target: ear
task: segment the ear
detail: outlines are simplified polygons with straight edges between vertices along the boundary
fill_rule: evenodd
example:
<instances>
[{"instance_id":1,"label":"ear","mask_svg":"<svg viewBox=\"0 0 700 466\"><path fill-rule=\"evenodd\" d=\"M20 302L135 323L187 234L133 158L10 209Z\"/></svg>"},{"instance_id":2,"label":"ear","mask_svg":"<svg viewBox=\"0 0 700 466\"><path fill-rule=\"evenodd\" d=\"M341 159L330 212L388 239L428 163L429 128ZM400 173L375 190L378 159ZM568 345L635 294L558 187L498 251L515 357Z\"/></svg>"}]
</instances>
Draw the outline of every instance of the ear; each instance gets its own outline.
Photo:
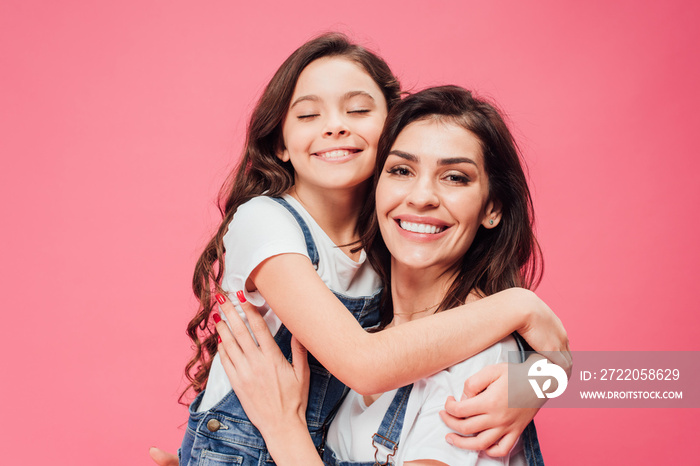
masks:
<instances>
[{"instance_id":1,"label":"ear","mask_svg":"<svg viewBox=\"0 0 700 466\"><path fill-rule=\"evenodd\" d=\"M280 160L284 162L289 162L290 158L288 151L286 148L282 148L282 149L278 151L276 155Z\"/></svg>"},{"instance_id":2,"label":"ear","mask_svg":"<svg viewBox=\"0 0 700 466\"><path fill-rule=\"evenodd\" d=\"M500 202L491 200L487 204L484 210L484 216L482 221L482 225L487 229L491 229L496 227L500 222L502 216L501 213L501 206Z\"/></svg>"}]
</instances>

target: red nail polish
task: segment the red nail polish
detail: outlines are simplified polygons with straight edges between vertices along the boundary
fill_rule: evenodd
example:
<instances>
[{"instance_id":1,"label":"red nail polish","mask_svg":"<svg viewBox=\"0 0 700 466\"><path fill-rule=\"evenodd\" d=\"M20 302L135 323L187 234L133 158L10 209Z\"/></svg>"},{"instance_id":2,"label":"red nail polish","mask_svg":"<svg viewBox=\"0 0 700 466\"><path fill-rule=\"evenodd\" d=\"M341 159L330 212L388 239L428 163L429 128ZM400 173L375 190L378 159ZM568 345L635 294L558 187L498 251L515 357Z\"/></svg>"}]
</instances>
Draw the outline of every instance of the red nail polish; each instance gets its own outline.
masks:
<instances>
[{"instance_id":1,"label":"red nail polish","mask_svg":"<svg viewBox=\"0 0 700 466\"><path fill-rule=\"evenodd\" d=\"M220 304L224 304L225 302L225 297L222 295L218 293L216 293L215 297Z\"/></svg>"},{"instance_id":2,"label":"red nail polish","mask_svg":"<svg viewBox=\"0 0 700 466\"><path fill-rule=\"evenodd\" d=\"M240 303L245 303L246 301L245 295L244 294L242 290L238 290L236 294L238 299Z\"/></svg>"},{"instance_id":3,"label":"red nail polish","mask_svg":"<svg viewBox=\"0 0 700 466\"><path fill-rule=\"evenodd\" d=\"M222 340L220 336L218 335L217 334L218 343L222 343Z\"/></svg>"},{"instance_id":4,"label":"red nail polish","mask_svg":"<svg viewBox=\"0 0 700 466\"><path fill-rule=\"evenodd\" d=\"M215 323L219 323L221 320L221 318L219 314L218 313L214 313L213 312L212 317L215 322Z\"/></svg>"}]
</instances>

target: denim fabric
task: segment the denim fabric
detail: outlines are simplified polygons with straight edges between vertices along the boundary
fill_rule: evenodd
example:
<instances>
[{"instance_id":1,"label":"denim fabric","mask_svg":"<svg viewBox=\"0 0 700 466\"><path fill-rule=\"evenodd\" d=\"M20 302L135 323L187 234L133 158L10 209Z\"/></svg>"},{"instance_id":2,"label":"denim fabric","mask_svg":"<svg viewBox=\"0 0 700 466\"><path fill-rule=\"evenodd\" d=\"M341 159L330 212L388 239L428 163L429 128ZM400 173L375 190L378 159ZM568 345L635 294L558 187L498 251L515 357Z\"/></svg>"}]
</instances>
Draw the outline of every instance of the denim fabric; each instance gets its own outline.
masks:
<instances>
[{"instance_id":1,"label":"denim fabric","mask_svg":"<svg viewBox=\"0 0 700 466\"><path fill-rule=\"evenodd\" d=\"M521 436L522 445L528 466L544 466L544 463L536 430L534 421L533 419L524 430ZM520 350L521 362L524 362L526 353L524 352L531 349L518 333L513 334Z\"/></svg>"},{"instance_id":2,"label":"denim fabric","mask_svg":"<svg viewBox=\"0 0 700 466\"><path fill-rule=\"evenodd\" d=\"M375 461L369 462L360 462L340 461L331 449L326 447L323 451L322 457L325 464L329 466L373 466L377 464L384 465L394 465L393 457L397 451L409 398L413 386L412 384L398 389L388 409L383 418L379 428L372 438L372 442L375 449Z\"/></svg>"},{"instance_id":3,"label":"denim fabric","mask_svg":"<svg viewBox=\"0 0 700 466\"><path fill-rule=\"evenodd\" d=\"M182 445L178 453L181 466L259 465L274 464L267 450L261 434L248 419L235 393L231 391L218 403L208 411L196 412L204 393L199 394L189 407L189 419ZM346 389L344 385L324 368L313 355L309 354L309 362L311 375L307 416L307 422L310 433L317 447L322 446L324 426L330 420L335 408L341 401ZM379 319L380 290L371 296L361 297L350 297L334 292L339 299L364 328L377 326ZM318 265L319 255L308 226L298 213L283 199L273 198L290 211L299 224L305 237L308 253L314 266ZM291 362L291 334L286 327L282 326L275 335L275 339L283 353Z\"/></svg>"}]
</instances>

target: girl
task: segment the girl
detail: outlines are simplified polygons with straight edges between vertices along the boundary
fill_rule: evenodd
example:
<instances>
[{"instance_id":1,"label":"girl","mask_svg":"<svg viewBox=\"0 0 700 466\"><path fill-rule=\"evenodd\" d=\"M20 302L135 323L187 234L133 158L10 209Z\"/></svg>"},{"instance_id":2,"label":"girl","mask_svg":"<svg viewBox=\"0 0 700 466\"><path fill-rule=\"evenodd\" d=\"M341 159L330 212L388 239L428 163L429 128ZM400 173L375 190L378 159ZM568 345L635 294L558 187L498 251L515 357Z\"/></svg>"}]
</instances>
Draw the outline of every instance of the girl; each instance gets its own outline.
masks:
<instances>
[{"instance_id":1,"label":"girl","mask_svg":"<svg viewBox=\"0 0 700 466\"><path fill-rule=\"evenodd\" d=\"M540 271L534 268L539 251L532 229L531 198L512 136L497 111L462 88L447 86L424 90L403 100L390 112L379 145L375 185L359 224L363 225L363 242L385 281L390 298L382 309L381 328L398 328L413 322L427 323L430 314L448 309L462 302L472 302L515 285L536 283ZM469 359L428 378L383 394L365 396L352 390L342 404L330 428L323 460L318 457L304 425L303 406L306 396L307 359L296 357L292 369L278 350L265 326L255 324L261 318L246 308L260 348L244 330L241 321L232 322L236 340L225 325L216 325L224 343L218 347L227 373L250 418L262 432L277 464L370 465L374 464L447 465L525 464L525 452L520 444L504 458L494 459L480 453L453 448L441 442L449 429L437 418L446 397L461 395L461 382L486 365L506 361L506 351L518 351L516 341L510 336ZM263 381L251 376L251 369L270 375ZM263 396L271 387L279 387L280 396ZM528 459L541 463L541 457Z\"/></svg>"},{"instance_id":2,"label":"girl","mask_svg":"<svg viewBox=\"0 0 700 466\"><path fill-rule=\"evenodd\" d=\"M380 132L388 110L399 100L399 84L383 60L337 34L326 34L303 45L284 62L264 91L249 124L244 155L222 203L223 222L198 261L192 286L202 306L187 328L197 350L185 371L194 370L191 387L198 395L190 405L190 417L179 457L182 465L233 461L253 464L270 458L259 432L250 424L216 354L217 336L209 329L216 292L240 290L238 299L256 304L284 354L290 356L292 332L310 351L311 380L306 422L315 445L321 445L325 426L347 385L362 394L378 393L401 386L458 362L517 330L538 350L557 350L566 348L566 335L557 317L533 294L524 290L508 290L468 306L470 313L446 312L432 318L424 326L406 325L371 334L361 328L377 325L381 281L366 261L365 252L352 247L359 241L358 216L366 197ZM520 420L518 430L535 414L510 414ZM381 372L383 377L366 377Z\"/></svg>"}]
</instances>

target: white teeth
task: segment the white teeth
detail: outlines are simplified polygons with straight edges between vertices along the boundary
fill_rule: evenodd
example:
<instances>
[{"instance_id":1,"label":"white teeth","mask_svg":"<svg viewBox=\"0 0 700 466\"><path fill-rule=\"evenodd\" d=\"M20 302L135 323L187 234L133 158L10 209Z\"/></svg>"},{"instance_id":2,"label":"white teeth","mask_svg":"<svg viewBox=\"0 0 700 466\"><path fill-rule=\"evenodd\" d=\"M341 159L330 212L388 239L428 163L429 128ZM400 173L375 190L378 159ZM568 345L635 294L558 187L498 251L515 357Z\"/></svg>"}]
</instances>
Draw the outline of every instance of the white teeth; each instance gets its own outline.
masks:
<instances>
[{"instance_id":1,"label":"white teeth","mask_svg":"<svg viewBox=\"0 0 700 466\"><path fill-rule=\"evenodd\" d=\"M408 222L402 220L398 223L400 223L400 227L405 230L417 233L421 233L434 234L442 232L444 229L444 227L440 227L433 225L424 224Z\"/></svg>"},{"instance_id":2,"label":"white teeth","mask_svg":"<svg viewBox=\"0 0 700 466\"><path fill-rule=\"evenodd\" d=\"M328 151L317 155L324 158L338 158L346 156L350 154L350 150L331 150L333 151Z\"/></svg>"}]
</instances>

